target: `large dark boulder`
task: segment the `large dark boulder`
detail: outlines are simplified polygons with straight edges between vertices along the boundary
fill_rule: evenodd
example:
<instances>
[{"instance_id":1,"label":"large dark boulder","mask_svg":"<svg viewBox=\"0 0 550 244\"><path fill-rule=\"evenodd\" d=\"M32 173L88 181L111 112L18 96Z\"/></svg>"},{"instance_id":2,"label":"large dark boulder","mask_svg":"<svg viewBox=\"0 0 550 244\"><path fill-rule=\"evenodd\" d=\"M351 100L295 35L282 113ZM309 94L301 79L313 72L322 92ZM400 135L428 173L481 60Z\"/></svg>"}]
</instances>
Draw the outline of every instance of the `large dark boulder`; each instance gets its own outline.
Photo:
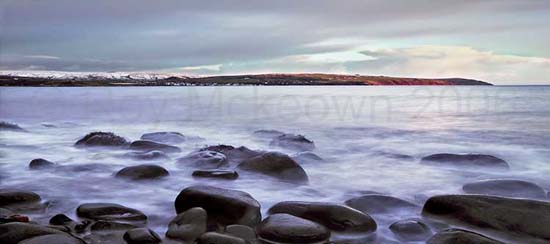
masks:
<instances>
[{"instance_id":1,"label":"large dark boulder","mask_svg":"<svg viewBox=\"0 0 550 244\"><path fill-rule=\"evenodd\" d=\"M365 213L372 214L382 214L396 212L404 211L409 212L419 210L420 207L412 203L395 197L377 194L368 194L350 199L345 202L346 205Z\"/></svg>"},{"instance_id":2,"label":"large dark boulder","mask_svg":"<svg viewBox=\"0 0 550 244\"><path fill-rule=\"evenodd\" d=\"M239 164L237 168L240 170L248 171L258 173L276 178L284 181L298 183L304 183L308 182L308 177L306 173L302 167L295 161L287 155L281 153L275 152L268 152L261 155L245 160Z\"/></svg>"},{"instance_id":3,"label":"large dark boulder","mask_svg":"<svg viewBox=\"0 0 550 244\"><path fill-rule=\"evenodd\" d=\"M149 180L158 179L169 175L169 172L164 168L160 166L151 164L143 164L141 165L126 167L117 172L115 176L120 178L124 178L134 180Z\"/></svg>"},{"instance_id":4,"label":"large dark boulder","mask_svg":"<svg viewBox=\"0 0 550 244\"><path fill-rule=\"evenodd\" d=\"M122 231L138 228L136 225L133 225L128 223L124 223L112 221L100 221L102 220L94 222L90 227L91 232L103 232L101 231L109 232Z\"/></svg>"},{"instance_id":5,"label":"large dark boulder","mask_svg":"<svg viewBox=\"0 0 550 244\"><path fill-rule=\"evenodd\" d=\"M214 151L225 155L228 162L233 165L238 163L246 159L254 157L262 154L264 152L252 150L244 146L236 147L229 145L215 145L213 146L209 146L201 149L198 151Z\"/></svg>"},{"instance_id":6,"label":"large dark boulder","mask_svg":"<svg viewBox=\"0 0 550 244\"><path fill-rule=\"evenodd\" d=\"M239 175L236 171L220 170L197 170L192 173L192 177L205 178L223 179L226 180L233 180L237 179Z\"/></svg>"},{"instance_id":7,"label":"large dark boulder","mask_svg":"<svg viewBox=\"0 0 550 244\"><path fill-rule=\"evenodd\" d=\"M178 239L185 242L193 242L201 236L207 229L207 212L202 208L198 207L194 207L187 210L183 212L178 214L175 218L171 220L168 226L168 229L165 236L174 239Z\"/></svg>"},{"instance_id":8,"label":"large dark boulder","mask_svg":"<svg viewBox=\"0 0 550 244\"><path fill-rule=\"evenodd\" d=\"M117 147L126 146L130 143L126 139L113 133L109 132L93 132L88 134L76 142L74 146L97 147Z\"/></svg>"},{"instance_id":9,"label":"large dark boulder","mask_svg":"<svg viewBox=\"0 0 550 244\"><path fill-rule=\"evenodd\" d=\"M77 208L76 212L79 217L84 218L96 220L104 220L108 221L112 220L129 221L145 221L147 218L141 211L131 208L126 207L118 204L110 203L87 203L81 205Z\"/></svg>"},{"instance_id":10,"label":"large dark boulder","mask_svg":"<svg viewBox=\"0 0 550 244\"><path fill-rule=\"evenodd\" d=\"M359 211L346 206L332 203L318 202L305 202L290 201L278 203L268 210L270 214L274 214L283 213L288 214L313 221L321 224L334 231L350 233L367 233L375 231L377 227L376 223L370 216Z\"/></svg>"},{"instance_id":11,"label":"large dark boulder","mask_svg":"<svg viewBox=\"0 0 550 244\"><path fill-rule=\"evenodd\" d=\"M0 131L9 131L22 132L26 132L26 130L22 128L18 125L16 124L3 121L0 121Z\"/></svg>"},{"instance_id":12,"label":"large dark boulder","mask_svg":"<svg viewBox=\"0 0 550 244\"><path fill-rule=\"evenodd\" d=\"M509 169L508 163L502 159L496 157L491 155L477 154L456 154L443 153L439 154L435 154L424 157L421 159L421 163L430 165L450 167L457 167L472 168L476 167L485 168L502 169L504 170Z\"/></svg>"},{"instance_id":13,"label":"large dark boulder","mask_svg":"<svg viewBox=\"0 0 550 244\"><path fill-rule=\"evenodd\" d=\"M85 244L85 242L81 240L66 234L51 234L47 235L43 235L27 239L23 241L19 242L19 244Z\"/></svg>"},{"instance_id":14,"label":"large dark boulder","mask_svg":"<svg viewBox=\"0 0 550 244\"><path fill-rule=\"evenodd\" d=\"M23 191L8 189L0 189L0 207L8 208L17 206L22 205L37 204L41 201L41 197L37 194L33 192L27 191Z\"/></svg>"},{"instance_id":15,"label":"large dark boulder","mask_svg":"<svg viewBox=\"0 0 550 244\"><path fill-rule=\"evenodd\" d=\"M162 241L160 237L153 231L147 228L137 228L126 231L124 235L123 234L123 239L129 244L152 244L161 243Z\"/></svg>"},{"instance_id":16,"label":"large dark boulder","mask_svg":"<svg viewBox=\"0 0 550 244\"><path fill-rule=\"evenodd\" d=\"M262 240L268 241L270 243L298 243L302 244L313 243L325 243L330 237L330 231L324 226L309 220L286 214L273 214L262 221L262 223L258 226L257 231L260 238Z\"/></svg>"},{"instance_id":17,"label":"large dark boulder","mask_svg":"<svg viewBox=\"0 0 550 244\"><path fill-rule=\"evenodd\" d=\"M165 153L176 153L181 152L181 149L175 146L170 145L146 140L138 140L132 142L129 147L130 149L140 151L161 151Z\"/></svg>"},{"instance_id":18,"label":"large dark boulder","mask_svg":"<svg viewBox=\"0 0 550 244\"><path fill-rule=\"evenodd\" d=\"M176 163L182 167L192 167L204 169L216 169L227 165L227 159L225 155L221 153L216 151L206 150L192 152L191 153L183 157L177 159Z\"/></svg>"},{"instance_id":19,"label":"large dark boulder","mask_svg":"<svg viewBox=\"0 0 550 244\"><path fill-rule=\"evenodd\" d=\"M426 244L505 244L501 242L482 235L480 234L465 230L457 229L447 229L439 232L427 240Z\"/></svg>"},{"instance_id":20,"label":"large dark boulder","mask_svg":"<svg viewBox=\"0 0 550 244\"><path fill-rule=\"evenodd\" d=\"M56 164L52 162L41 158L37 158L30 161L29 166L30 169L42 169L54 167Z\"/></svg>"},{"instance_id":21,"label":"large dark boulder","mask_svg":"<svg viewBox=\"0 0 550 244\"><path fill-rule=\"evenodd\" d=\"M165 160L170 159L164 152L160 151L149 151L147 152L129 152L125 154L124 153L124 157L133 158L131 159L140 160L146 160L150 161L157 160Z\"/></svg>"},{"instance_id":22,"label":"large dark boulder","mask_svg":"<svg viewBox=\"0 0 550 244\"><path fill-rule=\"evenodd\" d=\"M392 223L388 228L395 234L397 238L403 241L423 241L432 236L432 232L430 228L426 224L419 220L415 219L406 219L402 220Z\"/></svg>"},{"instance_id":23,"label":"large dark boulder","mask_svg":"<svg viewBox=\"0 0 550 244\"><path fill-rule=\"evenodd\" d=\"M302 135L287 134L283 134L274 138L273 139L270 143L270 145L274 146L278 146L284 148L300 151L311 151L315 149L315 146L313 142Z\"/></svg>"},{"instance_id":24,"label":"large dark boulder","mask_svg":"<svg viewBox=\"0 0 550 244\"><path fill-rule=\"evenodd\" d=\"M422 212L425 216L448 222L454 225L467 227L474 227L480 230L499 234L505 236L528 238L550 242L550 206L550 202L546 202L523 199L506 198L493 196L473 195L442 195L429 198L425 204Z\"/></svg>"},{"instance_id":25,"label":"large dark boulder","mask_svg":"<svg viewBox=\"0 0 550 244\"><path fill-rule=\"evenodd\" d=\"M499 196L512 197L527 198L531 198L546 199L546 193L544 189L537 185L533 183L521 180L497 179L491 180L485 180L469 183L464 185L463 188L464 192L471 194L495 195Z\"/></svg>"},{"instance_id":26,"label":"large dark boulder","mask_svg":"<svg viewBox=\"0 0 550 244\"><path fill-rule=\"evenodd\" d=\"M178 132L155 132L151 133L147 133L142 135L140 139L145 140L153 141L163 143L180 143L186 141L186 137L182 134Z\"/></svg>"},{"instance_id":27,"label":"large dark boulder","mask_svg":"<svg viewBox=\"0 0 550 244\"><path fill-rule=\"evenodd\" d=\"M51 228L45 227L38 225L26 223L13 222L11 223L0 224L0 243L5 244L16 244L26 239L32 238L38 236L53 234L64 234L64 232Z\"/></svg>"},{"instance_id":28,"label":"large dark boulder","mask_svg":"<svg viewBox=\"0 0 550 244\"><path fill-rule=\"evenodd\" d=\"M260 204L252 196L245 192L209 186L199 185L186 188L180 192L175 201L175 207L177 214L194 207L200 207L206 210L208 214L208 219L209 223L214 223L224 225L238 224L254 226L261 221Z\"/></svg>"}]
</instances>

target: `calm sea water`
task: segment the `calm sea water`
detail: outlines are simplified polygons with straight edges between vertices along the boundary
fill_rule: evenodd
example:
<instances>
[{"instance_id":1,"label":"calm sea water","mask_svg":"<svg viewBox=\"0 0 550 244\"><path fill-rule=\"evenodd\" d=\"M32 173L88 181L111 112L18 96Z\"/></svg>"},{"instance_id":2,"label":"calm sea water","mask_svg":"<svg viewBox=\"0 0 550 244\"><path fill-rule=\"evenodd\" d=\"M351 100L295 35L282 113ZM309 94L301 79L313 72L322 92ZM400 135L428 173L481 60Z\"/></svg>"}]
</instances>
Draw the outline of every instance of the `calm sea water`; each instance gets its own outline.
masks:
<instances>
[{"instance_id":1,"label":"calm sea water","mask_svg":"<svg viewBox=\"0 0 550 244\"><path fill-rule=\"evenodd\" d=\"M0 88L0 120L17 123L30 133L0 132L0 188L15 188L35 191L52 203L46 213L31 217L43 222L59 212L74 217L75 207L84 202L114 202L142 210L150 217L149 226L163 234L169 221L175 214L173 203L180 190L188 186L200 183L247 191L261 203L264 212L278 201L297 200L342 202L364 191L375 191L395 196L421 205L430 195L460 193L463 183L490 178L509 178L530 180L550 190L550 86L503 87L347 87L165 87L45 88ZM308 185L297 187L261 177L240 179L233 181L196 180L191 177L192 170L174 166L175 159L205 145L225 144L246 146L252 149L281 151L291 155L296 152L269 146L269 141L251 135L257 129L274 129L304 135L315 142L315 153L324 158L324 162L302 164L311 179ZM131 182L115 179L112 175L122 167L142 163L118 157L125 151L85 150L72 147L75 142L90 131L113 131L131 140L137 140L143 133L159 131L177 131L190 136L200 136L206 140L180 143L183 153L170 155L172 160L157 162L172 173L166 180L151 182ZM512 170L505 172L494 172L466 169L462 171L443 169L419 164L419 157L441 152L460 153L483 153L498 156L509 162ZM92 170L79 172L69 171L29 171L27 162L40 157L65 165L95 164ZM395 220L418 215L418 213L396 213L374 217L379 225L378 233L394 239L386 226ZM393 153L413 156L416 160L406 161L387 156Z\"/></svg>"}]
</instances>

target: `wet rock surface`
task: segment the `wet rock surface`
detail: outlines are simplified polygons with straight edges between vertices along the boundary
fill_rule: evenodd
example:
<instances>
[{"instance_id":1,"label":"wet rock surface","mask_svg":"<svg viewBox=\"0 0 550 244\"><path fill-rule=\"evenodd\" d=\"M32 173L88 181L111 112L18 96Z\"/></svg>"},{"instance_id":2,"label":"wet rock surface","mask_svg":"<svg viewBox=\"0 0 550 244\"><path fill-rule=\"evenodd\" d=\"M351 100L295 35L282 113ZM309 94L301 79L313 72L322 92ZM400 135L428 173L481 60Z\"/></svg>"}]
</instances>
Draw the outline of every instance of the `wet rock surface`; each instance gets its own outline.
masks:
<instances>
[{"instance_id":1,"label":"wet rock surface","mask_svg":"<svg viewBox=\"0 0 550 244\"><path fill-rule=\"evenodd\" d=\"M501 242L482 235L480 234L469 231L458 229L447 229L439 232L426 241L427 244L454 244L458 243L463 244L505 244Z\"/></svg>"},{"instance_id":2,"label":"wet rock surface","mask_svg":"<svg viewBox=\"0 0 550 244\"><path fill-rule=\"evenodd\" d=\"M208 150L202 150L200 151L192 152L185 156L177 159L178 166L185 167L192 167L204 169L215 169L223 167L227 165L228 161L224 154L216 151Z\"/></svg>"},{"instance_id":3,"label":"wet rock surface","mask_svg":"<svg viewBox=\"0 0 550 244\"><path fill-rule=\"evenodd\" d=\"M8 131L23 132L27 132L26 130L22 128L18 125L14 123L4 122L6 121L0 121L0 131Z\"/></svg>"},{"instance_id":4,"label":"wet rock surface","mask_svg":"<svg viewBox=\"0 0 550 244\"><path fill-rule=\"evenodd\" d=\"M175 146L157 142L145 140L138 140L132 142L129 147L132 150L143 151L147 152L148 151L160 151L166 153L177 153L181 152L181 149Z\"/></svg>"},{"instance_id":5,"label":"wet rock surface","mask_svg":"<svg viewBox=\"0 0 550 244\"><path fill-rule=\"evenodd\" d=\"M234 236L213 232L207 232L202 235L199 239L198 244L246 244L248 243L244 240L240 238Z\"/></svg>"},{"instance_id":6,"label":"wet rock surface","mask_svg":"<svg viewBox=\"0 0 550 244\"><path fill-rule=\"evenodd\" d=\"M162 241L160 237L153 231L147 228L136 228L126 231L126 232L123 237L124 240L129 244L152 244L161 243Z\"/></svg>"},{"instance_id":7,"label":"wet rock surface","mask_svg":"<svg viewBox=\"0 0 550 244\"><path fill-rule=\"evenodd\" d=\"M211 186L199 185L186 188L180 192L175 201L176 212L180 213L194 207L200 207L207 211L209 223L225 225L238 224L254 226L261 221L260 204L252 196L245 192L220 188Z\"/></svg>"},{"instance_id":8,"label":"wet rock surface","mask_svg":"<svg viewBox=\"0 0 550 244\"><path fill-rule=\"evenodd\" d=\"M141 165L126 167L117 172L115 176L121 178L133 180L150 180L159 179L168 176L169 172L161 166L150 164L143 164Z\"/></svg>"},{"instance_id":9,"label":"wet rock surface","mask_svg":"<svg viewBox=\"0 0 550 244\"><path fill-rule=\"evenodd\" d=\"M127 230L137 228L137 226L130 224L126 223L122 223L111 221L96 221L90 226L90 230L94 232L101 231L116 231Z\"/></svg>"},{"instance_id":10,"label":"wet rock surface","mask_svg":"<svg viewBox=\"0 0 550 244\"><path fill-rule=\"evenodd\" d=\"M207 231L207 212L203 209L199 207L195 207L187 210L179 214L173 219L169 222L168 229L165 236L174 239L178 239L185 242L193 242L198 239L201 235Z\"/></svg>"},{"instance_id":11,"label":"wet rock surface","mask_svg":"<svg viewBox=\"0 0 550 244\"><path fill-rule=\"evenodd\" d=\"M186 141L186 137L182 134L178 132L155 132L151 133L148 133L144 134L139 138L142 140L146 140L158 142L163 143L181 143L185 141Z\"/></svg>"},{"instance_id":12,"label":"wet rock surface","mask_svg":"<svg viewBox=\"0 0 550 244\"><path fill-rule=\"evenodd\" d=\"M221 144L219 145L209 146L201 149L198 151L212 151L220 153L226 156L227 162L232 165L238 164L242 161L262 154L264 152L252 150L244 146L236 147L229 145L225 145Z\"/></svg>"},{"instance_id":13,"label":"wet rock surface","mask_svg":"<svg viewBox=\"0 0 550 244\"><path fill-rule=\"evenodd\" d=\"M130 143L126 139L111 132L93 132L88 134L76 142L74 146L93 147L117 147L126 146Z\"/></svg>"},{"instance_id":14,"label":"wet rock surface","mask_svg":"<svg viewBox=\"0 0 550 244\"><path fill-rule=\"evenodd\" d=\"M509 169L508 163L502 159L491 155L479 154L456 154L443 153L439 154L435 154L424 157L421 159L421 163L437 166L455 167L470 168L480 167L481 168L491 168L505 170Z\"/></svg>"},{"instance_id":15,"label":"wet rock surface","mask_svg":"<svg viewBox=\"0 0 550 244\"><path fill-rule=\"evenodd\" d=\"M161 151L150 151L148 152L129 152L123 155L126 157L131 158L137 160L150 160L148 161L155 160L166 160L170 158L163 152Z\"/></svg>"},{"instance_id":16,"label":"wet rock surface","mask_svg":"<svg viewBox=\"0 0 550 244\"><path fill-rule=\"evenodd\" d=\"M314 222L288 214L273 214L262 221L262 222L258 227L258 235L260 239L273 242L288 243L315 243L327 241L330 237L330 231L323 226Z\"/></svg>"},{"instance_id":17,"label":"wet rock surface","mask_svg":"<svg viewBox=\"0 0 550 244\"><path fill-rule=\"evenodd\" d=\"M44 169L54 167L56 164L52 162L41 158L37 158L30 161L29 166L30 169Z\"/></svg>"},{"instance_id":18,"label":"wet rock surface","mask_svg":"<svg viewBox=\"0 0 550 244\"><path fill-rule=\"evenodd\" d=\"M118 204L110 203L87 203L81 205L77 208L76 212L79 217L84 218L96 220L104 220L109 221L109 220L132 221L145 221L147 218L141 211L131 208L126 207Z\"/></svg>"},{"instance_id":19,"label":"wet rock surface","mask_svg":"<svg viewBox=\"0 0 550 244\"><path fill-rule=\"evenodd\" d=\"M490 180L483 180L466 184L463 187L464 192L471 194L475 194L492 195L510 197L528 198L545 199L546 197L546 193L544 189L537 185L533 183L521 180L499 179L494 179Z\"/></svg>"},{"instance_id":20,"label":"wet rock surface","mask_svg":"<svg viewBox=\"0 0 550 244\"><path fill-rule=\"evenodd\" d=\"M346 205L365 213L372 214L381 214L394 212L405 211L415 211L420 209L420 207L410 202L394 197L385 195L377 194L368 194L366 195L350 199L345 202Z\"/></svg>"},{"instance_id":21,"label":"wet rock surface","mask_svg":"<svg viewBox=\"0 0 550 244\"><path fill-rule=\"evenodd\" d=\"M477 195L442 195L431 197L425 204L423 210L423 215L440 220L449 222L455 225L467 227L474 227L494 232L504 236L517 236L547 241L550 240L550 203L540 201Z\"/></svg>"},{"instance_id":22,"label":"wet rock surface","mask_svg":"<svg viewBox=\"0 0 550 244\"><path fill-rule=\"evenodd\" d=\"M43 235L27 239L23 241L19 242L19 244L85 244L85 242L84 241L71 236L66 234L50 234L48 235Z\"/></svg>"},{"instance_id":23,"label":"wet rock surface","mask_svg":"<svg viewBox=\"0 0 550 244\"><path fill-rule=\"evenodd\" d=\"M254 243L258 240L257 239L256 233L254 229L248 226L242 225L230 225L225 227L225 234L237 237L249 242L250 243Z\"/></svg>"},{"instance_id":24,"label":"wet rock surface","mask_svg":"<svg viewBox=\"0 0 550 244\"><path fill-rule=\"evenodd\" d=\"M16 244L24 240L38 236L53 234L66 234L58 230L38 225L27 223L19 223L15 222L11 223L0 224L0 243L7 244Z\"/></svg>"},{"instance_id":25,"label":"wet rock surface","mask_svg":"<svg viewBox=\"0 0 550 244\"><path fill-rule=\"evenodd\" d=\"M421 221L417 219L405 219L407 220L402 220L395 222L388 227L394 234L399 239L403 241L423 241L432 236L432 232L430 228L426 224Z\"/></svg>"},{"instance_id":26,"label":"wet rock surface","mask_svg":"<svg viewBox=\"0 0 550 244\"><path fill-rule=\"evenodd\" d=\"M268 152L261 155L245 160L239 164L237 168L240 170L248 171L262 174L279 179L285 181L299 183L305 183L308 181L308 177L306 173L302 167L295 161L287 155L281 153L275 152Z\"/></svg>"},{"instance_id":27,"label":"wet rock surface","mask_svg":"<svg viewBox=\"0 0 550 244\"><path fill-rule=\"evenodd\" d=\"M283 134L274 138L273 139L270 143L270 145L274 146L278 146L284 148L300 151L311 151L315 149L315 146L313 142L302 135L287 134Z\"/></svg>"},{"instance_id":28,"label":"wet rock surface","mask_svg":"<svg viewBox=\"0 0 550 244\"><path fill-rule=\"evenodd\" d=\"M270 214L274 214L283 213L288 214L319 223L334 231L354 233L369 233L376 230L377 226L374 220L368 215L346 206L333 203L317 202L307 202L290 201L278 203L268 210Z\"/></svg>"},{"instance_id":29,"label":"wet rock surface","mask_svg":"<svg viewBox=\"0 0 550 244\"><path fill-rule=\"evenodd\" d=\"M236 171L220 170L197 170L192 173L192 177L207 178L222 179L229 180L233 180L237 179L239 175Z\"/></svg>"},{"instance_id":30,"label":"wet rock surface","mask_svg":"<svg viewBox=\"0 0 550 244\"><path fill-rule=\"evenodd\" d=\"M37 194L33 192L27 191L22 191L10 189L0 189L0 207L5 208L9 208L16 207L22 205L38 204L41 200L41 197Z\"/></svg>"}]
</instances>

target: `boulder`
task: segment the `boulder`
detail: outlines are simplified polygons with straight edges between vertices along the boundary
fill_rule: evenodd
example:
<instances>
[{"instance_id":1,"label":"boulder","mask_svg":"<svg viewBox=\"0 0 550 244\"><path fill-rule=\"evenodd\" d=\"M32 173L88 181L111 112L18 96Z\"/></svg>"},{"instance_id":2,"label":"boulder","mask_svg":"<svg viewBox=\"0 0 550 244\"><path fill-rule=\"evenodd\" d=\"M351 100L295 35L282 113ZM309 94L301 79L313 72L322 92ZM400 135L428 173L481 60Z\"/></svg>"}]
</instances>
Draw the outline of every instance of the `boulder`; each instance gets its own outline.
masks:
<instances>
[{"instance_id":1,"label":"boulder","mask_svg":"<svg viewBox=\"0 0 550 244\"><path fill-rule=\"evenodd\" d=\"M245 160L239 164L237 168L241 170L258 173L279 179L283 181L298 183L308 183L308 177L305 171L300 165L287 155L281 153L275 152L268 152L261 155Z\"/></svg>"},{"instance_id":2,"label":"boulder","mask_svg":"<svg viewBox=\"0 0 550 244\"><path fill-rule=\"evenodd\" d=\"M169 175L169 172L161 166L150 164L143 164L141 165L126 167L117 172L115 176L120 178L124 178L132 180L149 180L158 179Z\"/></svg>"},{"instance_id":3,"label":"boulder","mask_svg":"<svg viewBox=\"0 0 550 244\"><path fill-rule=\"evenodd\" d=\"M368 215L346 206L338 204L321 202L306 202L289 201L279 203L270 208L268 212L271 214L277 214L281 213L288 214L313 221L323 225L333 231L349 233L369 233L376 230L377 226L374 220Z\"/></svg>"},{"instance_id":4,"label":"boulder","mask_svg":"<svg viewBox=\"0 0 550 244\"><path fill-rule=\"evenodd\" d=\"M55 166L55 163L54 163L42 158L38 158L31 160L31 162L29 164L29 168L32 169L41 169L50 168Z\"/></svg>"},{"instance_id":5,"label":"boulder","mask_svg":"<svg viewBox=\"0 0 550 244\"><path fill-rule=\"evenodd\" d=\"M423 241L432 236L432 232L430 228L426 224L419 220L415 219L406 219L395 222L388 227L395 235L399 240L406 241Z\"/></svg>"},{"instance_id":6,"label":"boulder","mask_svg":"<svg viewBox=\"0 0 550 244\"><path fill-rule=\"evenodd\" d=\"M185 141L186 141L186 137L182 134L178 132L155 132L151 133L147 133L142 135L140 139L142 140L146 140L158 142L163 143L181 143Z\"/></svg>"},{"instance_id":7,"label":"boulder","mask_svg":"<svg viewBox=\"0 0 550 244\"><path fill-rule=\"evenodd\" d=\"M242 225L228 225L230 226L226 226L225 231L226 234L237 237L249 242L250 243L255 243L257 238L256 233L254 229L248 226Z\"/></svg>"},{"instance_id":8,"label":"boulder","mask_svg":"<svg viewBox=\"0 0 550 244\"><path fill-rule=\"evenodd\" d=\"M181 149L175 146L170 145L146 140L138 140L132 142L129 147L131 150L144 151L161 151L165 153L177 153L181 152Z\"/></svg>"},{"instance_id":9,"label":"boulder","mask_svg":"<svg viewBox=\"0 0 550 244\"><path fill-rule=\"evenodd\" d=\"M19 244L85 244L85 242L81 240L66 234L49 234L47 235L43 235L27 239L23 241L19 242Z\"/></svg>"},{"instance_id":10,"label":"boulder","mask_svg":"<svg viewBox=\"0 0 550 244\"><path fill-rule=\"evenodd\" d=\"M167 232L166 233L166 237L180 240L186 242L192 243L199 238L202 234L206 232L207 228L207 212L203 209L199 207L195 207L187 210L179 214L173 219L169 223Z\"/></svg>"},{"instance_id":11,"label":"boulder","mask_svg":"<svg viewBox=\"0 0 550 244\"><path fill-rule=\"evenodd\" d=\"M239 224L251 226L254 226L261 221L260 204L254 198L247 193L241 191L225 189L216 187L201 185L186 188L180 192L175 201L175 208L177 213L181 213L193 207L200 207L207 211L208 215L208 222L223 225Z\"/></svg>"},{"instance_id":12,"label":"boulder","mask_svg":"<svg viewBox=\"0 0 550 244\"><path fill-rule=\"evenodd\" d=\"M41 200L40 196L33 192L27 191L23 191L8 189L0 189L0 207L8 208L20 205L38 204Z\"/></svg>"},{"instance_id":13,"label":"boulder","mask_svg":"<svg viewBox=\"0 0 550 244\"><path fill-rule=\"evenodd\" d=\"M155 151L143 152L129 152L125 154L124 153L124 157L133 158L131 159L140 160L166 160L171 159L164 153L165 152L153 150Z\"/></svg>"},{"instance_id":14,"label":"boulder","mask_svg":"<svg viewBox=\"0 0 550 244\"><path fill-rule=\"evenodd\" d=\"M74 146L85 147L117 147L126 146L130 143L125 139L115 134L110 132L93 132L88 134L76 142Z\"/></svg>"},{"instance_id":15,"label":"boulder","mask_svg":"<svg viewBox=\"0 0 550 244\"><path fill-rule=\"evenodd\" d=\"M439 220L446 221L454 225L463 226L469 228L473 227L482 230L508 237L512 236L515 237L529 238L546 241L550 241L550 206L550 202L546 202L523 199L506 198L493 196L475 195L442 195L429 198L425 204L423 210L423 215Z\"/></svg>"},{"instance_id":16,"label":"boulder","mask_svg":"<svg viewBox=\"0 0 550 244\"><path fill-rule=\"evenodd\" d=\"M14 123L4 122L6 121L0 121L0 131L8 131L23 132L27 132L26 130L22 128L18 125Z\"/></svg>"},{"instance_id":17,"label":"boulder","mask_svg":"<svg viewBox=\"0 0 550 244\"><path fill-rule=\"evenodd\" d=\"M79 206L76 211L79 217L84 218L95 220L103 220L110 221L108 220L133 221L145 221L147 218L141 211L123 206L118 204L110 203L87 203Z\"/></svg>"},{"instance_id":18,"label":"boulder","mask_svg":"<svg viewBox=\"0 0 550 244\"><path fill-rule=\"evenodd\" d=\"M229 235L213 232L208 232L203 234L202 234L198 242L198 244L248 244L246 241L240 238Z\"/></svg>"},{"instance_id":19,"label":"boulder","mask_svg":"<svg viewBox=\"0 0 550 244\"><path fill-rule=\"evenodd\" d=\"M293 156L292 158L299 162L320 162L325 160L313 152L300 152Z\"/></svg>"},{"instance_id":20,"label":"boulder","mask_svg":"<svg viewBox=\"0 0 550 244\"><path fill-rule=\"evenodd\" d=\"M435 154L424 157L421 159L421 163L426 164L437 166L456 167L460 167L469 168L476 167L485 168L502 169L504 170L509 169L508 163L502 159L496 157L491 155L477 154L455 154L443 153L441 154Z\"/></svg>"},{"instance_id":21,"label":"boulder","mask_svg":"<svg viewBox=\"0 0 550 244\"><path fill-rule=\"evenodd\" d=\"M14 222L10 223L0 224L0 243L5 244L16 244L26 239L32 238L38 236L53 234L63 234L65 233L55 229L33 224L27 223Z\"/></svg>"},{"instance_id":22,"label":"boulder","mask_svg":"<svg viewBox=\"0 0 550 244\"><path fill-rule=\"evenodd\" d=\"M192 173L192 177L209 178L224 179L229 180L233 180L237 179L239 175L236 171L220 170L197 170Z\"/></svg>"},{"instance_id":23,"label":"boulder","mask_svg":"<svg viewBox=\"0 0 550 244\"><path fill-rule=\"evenodd\" d=\"M412 203L395 197L377 194L368 194L363 196L357 197L350 199L345 202L346 205L365 213L372 214L383 214L396 212L405 211L409 212L418 210L420 207Z\"/></svg>"},{"instance_id":24,"label":"boulder","mask_svg":"<svg viewBox=\"0 0 550 244\"><path fill-rule=\"evenodd\" d=\"M234 147L229 145L216 145L214 146L209 146L201 149L198 151L214 151L222 154L225 155L228 162L229 163L233 165L239 163L244 160L250 158L257 156L263 153L264 152L252 150L246 147L242 146L238 147Z\"/></svg>"},{"instance_id":25,"label":"boulder","mask_svg":"<svg viewBox=\"0 0 550 244\"><path fill-rule=\"evenodd\" d=\"M91 225L90 229L92 232L105 231L117 231L128 230L133 229L138 227L134 225L126 223L122 223L110 221L96 221Z\"/></svg>"},{"instance_id":26,"label":"boulder","mask_svg":"<svg viewBox=\"0 0 550 244\"><path fill-rule=\"evenodd\" d=\"M537 185L533 183L521 180L497 179L491 180L485 180L469 183L464 185L463 188L464 192L471 194L495 195L499 196L512 197L527 198L531 198L546 199L546 193L544 189Z\"/></svg>"},{"instance_id":27,"label":"boulder","mask_svg":"<svg viewBox=\"0 0 550 244\"><path fill-rule=\"evenodd\" d=\"M137 228L126 231L123 237L124 240L129 244L152 244L161 243L162 241L160 237L153 231L147 228Z\"/></svg>"},{"instance_id":28,"label":"boulder","mask_svg":"<svg viewBox=\"0 0 550 244\"><path fill-rule=\"evenodd\" d=\"M216 169L227 165L227 159L225 155L219 152L208 150L199 151L193 152L185 156L178 159L176 163L180 166L185 167L192 167L204 169Z\"/></svg>"},{"instance_id":29,"label":"boulder","mask_svg":"<svg viewBox=\"0 0 550 244\"><path fill-rule=\"evenodd\" d=\"M458 229L447 229L439 232L427 240L426 244L486 244L505 244L501 242L482 235L480 234L469 231Z\"/></svg>"},{"instance_id":30,"label":"boulder","mask_svg":"<svg viewBox=\"0 0 550 244\"><path fill-rule=\"evenodd\" d=\"M260 239L272 243L299 243L301 244L327 242L330 237L330 231L322 225L302 218L287 214L273 214L262 221L257 229Z\"/></svg>"},{"instance_id":31,"label":"boulder","mask_svg":"<svg viewBox=\"0 0 550 244\"><path fill-rule=\"evenodd\" d=\"M274 146L278 146L284 148L300 151L311 151L315 149L315 146L313 142L302 135L287 134L283 134L274 138L273 139L270 143L270 145Z\"/></svg>"}]
</instances>

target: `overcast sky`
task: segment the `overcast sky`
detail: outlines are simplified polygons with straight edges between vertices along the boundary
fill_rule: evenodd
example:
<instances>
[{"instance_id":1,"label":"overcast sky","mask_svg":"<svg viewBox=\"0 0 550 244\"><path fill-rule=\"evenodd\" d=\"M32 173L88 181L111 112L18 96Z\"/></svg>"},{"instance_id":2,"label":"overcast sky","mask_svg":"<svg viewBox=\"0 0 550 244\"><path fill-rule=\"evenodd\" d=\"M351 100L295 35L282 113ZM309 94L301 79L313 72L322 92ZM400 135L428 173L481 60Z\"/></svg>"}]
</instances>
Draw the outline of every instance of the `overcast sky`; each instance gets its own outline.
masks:
<instances>
[{"instance_id":1,"label":"overcast sky","mask_svg":"<svg viewBox=\"0 0 550 244\"><path fill-rule=\"evenodd\" d=\"M418 77L462 77L479 79L498 84L550 84L550 0L496 0L492 1L418 0L389 1L385 0L279 0L201 1L97 0L1 0L0 5L0 70L117 71L173 72L204 75L281 72L315 72Z\"/></svg>"}]
</instances>

